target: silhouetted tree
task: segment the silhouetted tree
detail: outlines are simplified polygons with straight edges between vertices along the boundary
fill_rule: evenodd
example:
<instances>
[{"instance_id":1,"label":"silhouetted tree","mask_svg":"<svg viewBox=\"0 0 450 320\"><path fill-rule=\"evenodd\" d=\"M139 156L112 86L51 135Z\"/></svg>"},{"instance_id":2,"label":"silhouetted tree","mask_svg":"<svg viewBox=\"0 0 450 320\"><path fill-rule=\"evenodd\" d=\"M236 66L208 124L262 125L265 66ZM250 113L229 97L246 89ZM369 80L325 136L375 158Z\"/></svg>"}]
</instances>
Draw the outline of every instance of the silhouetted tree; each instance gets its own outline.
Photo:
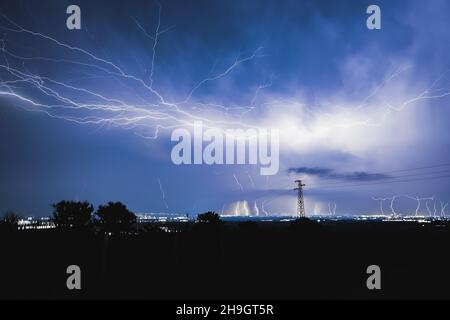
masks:
<instances>
[{"instance_id":1,"label":"silhouetted tree","mask_svg":"<svg viewBox=\"0 0 450 320\"><path fill-rule=\"evenodd\" d=\"M220 224L221 222L220 215L215 212L210 211L202 214L199 214L197 218L197 221L201 223Z\"/></svg>"},{"instance_id":2,"label":"silhouetted tree","mask_svg":"<svg viewBox=\"0 0 450 320\"><path fill-rule=\"evenodd\" d=\"M93 205L87 202L61 201L52 205L53 209L53 216L52 220L58 228L79 228L86 227L92 220L92 214L94 210Z\"/></svg>"},{"instance_id":3,"label":"silhouetted tree","mask_svg":"<svg viewBox=\"0 0 450 320\"><path fill-rule=\"evenodd\" d=\"M10 232L16 231L18 227L18 223L20 219L18 215L11 211L7 211L0 220L0 229L1 231Z\"/></svg>"},{"instance_id":4,"label":"silhouetted tree","mask_svg":"<svg viewBox=\"0 0 450 320\"><path fill-rule=\"evenodd\" d=\"M104 206L99 206L96 215L98 216L100 225L104 228L109 231L123 231L128 229L132 224L136 222L136 217L134 213L129 210L125 205L120 202L110 202Z\"/></svg>"}]
</instances>

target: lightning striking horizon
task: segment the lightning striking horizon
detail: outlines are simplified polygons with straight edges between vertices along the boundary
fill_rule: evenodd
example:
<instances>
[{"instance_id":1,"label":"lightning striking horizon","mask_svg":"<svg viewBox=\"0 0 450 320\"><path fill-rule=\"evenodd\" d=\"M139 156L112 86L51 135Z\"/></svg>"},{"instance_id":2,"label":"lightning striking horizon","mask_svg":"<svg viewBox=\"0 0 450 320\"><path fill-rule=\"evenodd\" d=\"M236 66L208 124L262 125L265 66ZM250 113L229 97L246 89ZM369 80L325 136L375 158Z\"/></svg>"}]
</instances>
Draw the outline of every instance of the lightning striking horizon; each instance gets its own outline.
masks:
<instances>
[{"instance_id":1,"label":"lightning striking horizon","mask_svg":"<svg viewBox=\"0 0 450 320\"><path fill-rule=\"evenodd\" d=\"M441 217L445 217L446 215L445 211L447 206L448 206L448 203L445 203L441 200L440 199L441 211L440 213Z\"/></svg>"},{"instance_id":2,"label":"lightning striking horizon","mask_svg":"<svg viewBox=\"0 0 450 320\"><path fill-rule=\"evenodd\" d=\"M329 215L331 216L335 216L336 214L337 205L334 201L333 205L333 209L331 206L331 203L328 203Z\"/></svg>"},{"instance_id":3,"label":"lightning striking horizon","mask_svg":"<svg viewBox=\"0 0 450 320\"><path fill-rule=\"evenodd\" d=\"M257 204L256 199L254 202L254 207L255 215L258 216L260 215L260 211Z\"/></svg>"},{"instance_id":4,"label":"lightning striking horizon","mask_svg":"<svg viewBox=\"0 0 450 320\"><path fill-rule=\"evenodd\" d=\"M427 197L423 198L419 197L405 196L408 198L417 201L417 206L415 211L415 215L416 217L419 216L419 212L421 204L421 201L426 201L426 206L429 213L430 211L430 210L428 206L428 200L434 200L434 197Z\"/></svg>"},{"instance_id":5,"label":"lightning striking horizon","mask_svg":"<svg viewBox=\"0 0 450 320\"><path fill-rule=\"evenodd\" d=\"M264 200L261 205L261 208L262 212L266 215L264 216L269 216L269 214L265 209L265 204L267 201L268 200Z\"/></svg>"},{"instance_id":6,"label":"lightning striking horizon","mask_svg":"<svg viewBox=\"0 0 450 320\"><path fill-rule=\"evenodd\" d=\"M400 196L398 195L394 195L391 197L380 198L372 197L372 199L376 201L380 201L380 206L381 214L384 215L383 204L384 201L386 201L390 200L390 207L392 215L392 217L397 217L398 215L399 214L395 211L394 206L395 200Z\"/></svg>"},{"instance_id":7,"label":"lightning striking horizon","mask_svg":"<svg viewBox=\"0 0 450 320\"><path fill-rule=\"evenodd\" d=\"M428 200L429 201L433 201L435 200L435 196L432 196L432 197L424 199L422 200L425 200L425 205L428 213L430 217L434 215L433 214L429 206Z\"/></svg>"},{"instance_id":8,"label":"lightning striking horizon","mask_svg":"<svg viewBox=\"0 0 450 320\"><path fill-rule=\"evenodd\" d=\"M384 215L384 210L383 205L384 201L390 200L392 198L379 198L373 197L371 198L375 201L380 201L380 210L382 215Z\"/></svg>"}]
</instances>

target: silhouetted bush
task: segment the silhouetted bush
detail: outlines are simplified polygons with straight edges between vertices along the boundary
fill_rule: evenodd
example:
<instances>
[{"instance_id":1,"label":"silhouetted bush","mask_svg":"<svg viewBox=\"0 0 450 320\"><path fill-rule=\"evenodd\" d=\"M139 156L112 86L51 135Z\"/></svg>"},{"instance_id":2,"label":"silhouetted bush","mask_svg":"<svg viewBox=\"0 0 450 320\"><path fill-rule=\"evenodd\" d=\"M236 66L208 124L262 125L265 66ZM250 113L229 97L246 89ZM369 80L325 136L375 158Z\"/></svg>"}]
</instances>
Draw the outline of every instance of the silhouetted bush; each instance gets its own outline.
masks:
<instances>
[{"instance_id":1,"label":"silhouetted bush","mask_svg":"<svg viewBox=\"0 0 450 320\"><path fill-rule=\"evenodd\" d=\"M222 222L220 218L220 215L214 212L210 211L202 214L199 214L197 218L197 221L201 223L219 224Z\"/></svg>"},{"instance_id":2,"label":"silhouetted bush","mask_svg":"<svg viewBox=\"0 0 450 320\"><path fill-rule=\"evenodd\" d=\"M87 202L61 201L52 205L53 209L53 216L52 220L58 228L80 228L85 227L92 222L92 214L94 210L93 205Z\"/></svg>"},{"instance_id":3,"label":"silhouetted bush","mask_svg":"<svg viewBox=\"0 0 450 320\"><path fill-rule=\"evenodd\" d=\"M125 205L120 202L109 202L106 206L99 206L99 207L96 213L99 219L99 223L101 227L107 231L119 232L128 230L130 226L136 222L136 215L128 209Z\"/></svg>"},{"instance_id":4,"label":"silhouetted bush","mask_svg":"<svg viewBox=\"0 0 450 320\"><path fill-rule=\"evenodd\" d=\"M7 211L0 220L0 231L5 232L12 232L17 231L18 225L20 218L18 215L11 211Z\"/></svg>"}]
</instances>

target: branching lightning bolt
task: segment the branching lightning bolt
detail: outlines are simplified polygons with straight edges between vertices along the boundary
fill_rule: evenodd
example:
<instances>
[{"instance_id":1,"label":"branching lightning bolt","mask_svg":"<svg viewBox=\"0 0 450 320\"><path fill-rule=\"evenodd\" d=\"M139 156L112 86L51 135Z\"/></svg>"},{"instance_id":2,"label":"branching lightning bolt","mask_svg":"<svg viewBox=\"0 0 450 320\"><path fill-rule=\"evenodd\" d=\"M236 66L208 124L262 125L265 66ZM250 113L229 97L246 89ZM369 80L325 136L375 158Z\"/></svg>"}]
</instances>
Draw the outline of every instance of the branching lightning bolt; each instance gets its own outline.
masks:
<instances>
[{"instance_id":1,"label":"branching lightning bolt","mask_svg":"<svg viewBox=\"0 0 450 320\"><path fill-rule=\"evenodd\" d=\"M376 201L380 201L380 206L381 214L384 215L383 204L384 201L390 200L390 207L392 215L392 217L394 217L398 216L397 212L395 211L394 206L395 200L400 196L396 195L391 196L393 197L377 198L373 197L372 199Z\"/></svg>"},{"instance_id":2,"label":"branching lightning bolt","mask_svg":"<svg viewBox=\"0 0 450 320\"><path fill-rule=\"evenodd\" d=\"M162 197L163 202L167 210L169 207L166 201L165 190L164 192L163 186L159 178L158 177L158 182L160 190Z\"/></svg>"},{"instance_id":3,"label":"branching lightning bolt","mask_svg":"<svg viewBox=\"0 0 450 320\"><path fill-rule=\"evenodd\" d=\"M235 182L240 189L242 193L244 193L244 189L242 185L239 181L236 175L237 174L233 174L233 175Z\"/></svg>"}]
</instances>

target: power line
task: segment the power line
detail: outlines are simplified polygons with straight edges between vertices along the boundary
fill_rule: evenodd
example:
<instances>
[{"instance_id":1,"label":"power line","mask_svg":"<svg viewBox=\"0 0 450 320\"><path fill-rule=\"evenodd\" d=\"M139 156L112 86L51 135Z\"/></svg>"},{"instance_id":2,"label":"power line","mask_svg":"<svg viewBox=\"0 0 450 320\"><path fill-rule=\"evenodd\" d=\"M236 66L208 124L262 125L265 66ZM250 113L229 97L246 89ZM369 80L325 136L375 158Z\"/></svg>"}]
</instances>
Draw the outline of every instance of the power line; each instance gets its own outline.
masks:
<instances>
[{"instance_id":1,"label":"power line","mask_svg":"<svg viewBox=\"0 0 450 320\"><path fill-rule=\"evenodd\" d=\"M396 170L385 172L383 173L386 174L400 172L410 171L419 170L427 169L432 168L442 167L446 166L450 166L450 163L443 163L443 164L427 166L414 168L406 169Z\"/></svg>"},{"instance_id":2,"label":"power line","mask_svg":"<svg viewBox=\"0 0 450 320\"><path fill-rule=\"evenodd\" d=\"M327 187L327 186L323 187L317 186L312 186L312 188L330 189L341 188L346 188L362 186L379 185L387 184L400 183L412 182L417 181L434 180L439 179L450 178L450 175L443 175L445 176L430 177L426 177L418 179L401 180L391 181L373 182L369 183L353 184L342 185L332 186Z\"/></svg>"},{"instance_id":3,"label":"power line","mask_svg":"<svg viewBox=\"0 0 450 320\"><path fill-rule=\"evenodd\" d=\"M450 166L450 163L443 163L441 164L432 165L426 166L418 167L406 169L391 170L391 171L378 172L370 173L370 175L380 175L380 176L384 175L388 175L394 173L398 173L412 171L423 170L428 169L439 168L443 167ZM338 175L337 177L320 178L320 181L334 181L339 179ZM339 181L335 183L342 183L342 181ZM446 169L446 170L450 170L450 169ZM432 171L430 174L433 173ZM306 174L307 176L307 173L303 173ZM390 177L385 177L388 178Z\"/></svg>"},{"instance_id":4,"label":"power line","mask_svg":"<svg viewBox=\"0 0 450 320\"><path fill-rule=\"evenodd\" d=\"M445 170L430 172L424 172L420 173L403 175L397 176L388 176L379 178L375 180L368 181L364 181L366 182L374 182L384 180L390 180L402 178L406 178L411 177L428 175L446 173L450 173L450 168ZM355 183L355 181L335 181L336 182L325 183L321 183L313 184L310 186L319 187L333 185L340 185L348 183ZM361 181L361 183L365 182Z\"/></svg>"},{"instance_id":5,"label":"power line","mask_svg":"<svg viewBox=\"0 0 450 320\"><path fill-rule=\"evenodd\" d=\"M450 162L446 162L448 163L444 163L433 165L419 167L406 169L401 169L388 171L371 173L371 175L387 175L391 173L395 173L413 171L429 169L440 168L450 166ZM330 177L328 178L321 178L322 181L332 181L340 178L338 177ZM306 172L304 174L308 175Z\"/></svg>"}]
</instances>

